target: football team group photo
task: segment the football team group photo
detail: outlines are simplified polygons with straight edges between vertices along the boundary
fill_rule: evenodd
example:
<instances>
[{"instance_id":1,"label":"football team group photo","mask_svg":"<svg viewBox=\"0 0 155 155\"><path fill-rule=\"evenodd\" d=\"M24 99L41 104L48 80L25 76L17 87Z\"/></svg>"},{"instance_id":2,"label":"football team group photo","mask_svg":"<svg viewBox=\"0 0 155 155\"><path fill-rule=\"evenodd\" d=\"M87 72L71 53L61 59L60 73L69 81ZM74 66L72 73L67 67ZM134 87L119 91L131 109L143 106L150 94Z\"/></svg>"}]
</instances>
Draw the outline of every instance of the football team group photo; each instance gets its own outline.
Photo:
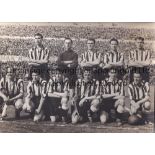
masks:
<instances>
[{"instance_id":1,"label":"football team group photo","mask_svg":"<svg viewBox=\"0 0 155 155\"><path fill-rule=\"evenodd\" d=\"M74 132L74 129L78 128L86 124L88 128L96 128L100 128L99 132L111 126L109 132L114 132L117 128L123 131L123 127L129 130L123 132L130 132L130 128L138 132L139 127L142 131L140 132L153 132L154 120L154 90L154 60L155 60L153 43L155 34L155 29L142 27L138 24L136 28L131 24L107 23L55 23L35 24L23 24L18 23L14 24L0 24L0 48L1 46L0 56L0 125L4 128L0 131L5 132L5 126L2 125L6 123L7 127L11 126L14 122L19 124L25 122L35 125L35 129L43 124L56 126L59 125L59 132L63 132L60 126L70 128L69 132Z\"/></svg>"}]
</instances>

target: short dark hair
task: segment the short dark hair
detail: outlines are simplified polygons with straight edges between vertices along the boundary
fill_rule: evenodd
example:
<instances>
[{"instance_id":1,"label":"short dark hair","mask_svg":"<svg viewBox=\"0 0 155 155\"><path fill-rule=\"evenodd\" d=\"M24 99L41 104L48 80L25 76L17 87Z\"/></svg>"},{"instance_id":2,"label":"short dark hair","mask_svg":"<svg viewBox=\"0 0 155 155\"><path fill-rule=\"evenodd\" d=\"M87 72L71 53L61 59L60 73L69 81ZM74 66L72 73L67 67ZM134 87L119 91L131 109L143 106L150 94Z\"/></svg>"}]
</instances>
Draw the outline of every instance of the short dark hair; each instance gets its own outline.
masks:
<instances>
[{"instance_id":1,"label":"short dark hair","mask_svg":"<svg viewBox=\"0 0 155 155\"><path fill-rule=\"evenodd\" d=\"M140 40L144 42L144 38L142 37L137 37L136 36L135 41Z\"/></svg>"},{"instance_id":2,"label":"short dark hair","mask_svg":"<svg viewBox=\"0 0 155 155\"><path fill-rule=\"evenodd\" d=\"M89 41L93 41L95 45L96 42L94 38L88 38L87 43Z\"/></svg>"},{"instance_id":3,"label":"short dark hair","mask_svg":"<svg viewBox=\"0 0 155 155\"><path fill-rule=\"evenodd\" d=\"M116 38L113 38L109 41L111 45L112 40L113 41L117 42L117 44L119 44L118 40Z\"/></svg>"},{"instance_id":4,"label":"short dark hair","mask_svg":"<svg viewBox=\"0 0 155 155\"><path fill-rule=\"evenodd\" d=\"M65 40L70 40L71 42L72 43L73 43L72 39L69 37L65 37Z\"/></svg>"},{"instance_id":5,"label":"short dark hair","mask_svg":"<svg viewBox=\"0 0 155 155\"><path fill-rule=\"evenodd\" d=\"M35 37L38 36L42 37L40 38L43 39L43 35L39 33L37 33L33 36Z\"/></svg>"}]
</instances>

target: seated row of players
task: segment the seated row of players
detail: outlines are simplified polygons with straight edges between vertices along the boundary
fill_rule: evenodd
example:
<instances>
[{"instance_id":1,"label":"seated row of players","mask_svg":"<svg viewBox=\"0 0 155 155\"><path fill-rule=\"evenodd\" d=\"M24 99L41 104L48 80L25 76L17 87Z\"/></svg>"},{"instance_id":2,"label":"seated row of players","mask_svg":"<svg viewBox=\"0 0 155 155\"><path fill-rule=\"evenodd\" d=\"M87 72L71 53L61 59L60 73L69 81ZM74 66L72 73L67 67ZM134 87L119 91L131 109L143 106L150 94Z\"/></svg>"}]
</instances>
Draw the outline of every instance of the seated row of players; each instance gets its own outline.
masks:
<instances>
[{"instance_id":1,"label":"seated row of players","mask_svg":"<svg viewBox=\"0 0 155 155\"><path fill-rule=\"evenodd\" d=\"M108 77L103 80L99 81L93 78L92 70L85 68L83 71L81 78L77 79L74 94L72 98L69 98L70 94L69 83L69 79L64 77L59 71L58 69L50 71L50 79L47 81L42 80L39 75L38 70L33 70L31 73L32 76L28 83L26 97L24 94L24 85L22 79L15 80L14 73L12 69L8 68L7 72L6 77L1 79L0 86L0 96L3 100L2 119L7 115L7 109L8 105L14 105L16 109L16 118L20 118L20 113L23 109L26 112L30 113L33 118L36 122L46 119L50 118L53 123L59 120L66 122L70 121L75 124L76 123L88 121L100 121L103 125L108 121L117 120L117 122L121 124L124 119L124 113L128 111L131 116L129 118L129 124L135 124L146 121L143 116L143 113L146 109L148 112L150 108L149 93L149 86L148 82L142 82L140 73L136 71L133 75L133 81L129 84L128 89L130 100L130 108L127 108L125 104L125 89L123 81L117 78L117 69L110 69L108 73Z\"/></svg>"}]
</instances>

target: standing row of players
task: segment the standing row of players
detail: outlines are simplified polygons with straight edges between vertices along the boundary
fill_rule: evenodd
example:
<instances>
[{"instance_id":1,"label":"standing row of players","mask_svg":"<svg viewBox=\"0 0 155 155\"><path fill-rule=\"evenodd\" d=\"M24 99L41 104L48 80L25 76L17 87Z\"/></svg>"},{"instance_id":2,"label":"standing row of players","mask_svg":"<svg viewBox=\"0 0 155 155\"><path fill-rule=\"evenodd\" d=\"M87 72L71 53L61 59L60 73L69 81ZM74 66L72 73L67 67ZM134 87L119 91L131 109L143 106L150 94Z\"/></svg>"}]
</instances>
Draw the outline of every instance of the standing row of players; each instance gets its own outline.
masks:
<instances>
[{"instance_id":1,"label":"standing row of players","mask_svg":"<svg viewBox=\"0 0 155 155\"><path fill-rule=\"evenodd\" d=\"M27 92L24 98L24 85L22 79L15 79L14 72L11 68L8 68L6 76L1 79L0 86L0 94L4 106L2 110L2 119L7 115L7 107L11 104L15 105L16 111L16 118L19 118L21 110L29 112L35 121L39 121L50 118L52 122L59 120L66 122L70 121L74 123L89 121L101 121L102 125L109 121L117 121L120 125L124 119L124 113L128 112L130 116L128 120L129 124L136 124L147 121L143 116L143 111L150 111L149 90L149 84L145 75L147 72L141 72L143 69L148 67L151 63L151 55L150 51L144 49L144 38L140 37L136 38L137 49L129 53L128 69L130 68L132 79L128 86L128 92L130 100L130 107L126 107L125 102L125 87L124 82L118 75L120 69L125 69L124 64L124 55L118 51L118 40L114 38L110 40L111 50L103 55L95 50L95 39L88 39L87 43L88 49L87 51L83 53L79 59L77 54L72 49L72 41L70 38L66 38L64 42L65 52L61 53L56 62L52 65L50 69L48 68L49 50L42 45L43 36L40 34L35 34L35 46L29 51L30 63L31 68L29 73L30 77L27 87ZM80 66L81 71L79 76L76 71L78 66ZM99 70L104 71L100 73L97 71Z\"/></svg>"}]
</instances>

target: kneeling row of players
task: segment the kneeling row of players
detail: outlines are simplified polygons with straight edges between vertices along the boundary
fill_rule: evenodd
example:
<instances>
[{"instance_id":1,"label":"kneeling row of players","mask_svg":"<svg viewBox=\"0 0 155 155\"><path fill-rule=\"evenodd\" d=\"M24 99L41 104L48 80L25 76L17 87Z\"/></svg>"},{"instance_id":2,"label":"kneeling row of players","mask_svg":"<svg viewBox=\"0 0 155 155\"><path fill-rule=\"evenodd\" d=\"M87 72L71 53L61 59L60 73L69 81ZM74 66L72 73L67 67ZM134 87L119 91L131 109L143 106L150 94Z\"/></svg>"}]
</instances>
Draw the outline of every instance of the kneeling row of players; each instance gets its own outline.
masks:
<instances>
[{"instance_id":1,"label":"kneeling row of players","mask_svg":"<svg viewBox=\"0 0 155 155\"><path fill-rule=\"evenodd\" d=\"M14 105L16 110L16 118L18 119L22 110L26 112L30 113L34 121L36 122L50 118L51 122L55 122L59 120L66 122L78 123L88 121L92 122L95 121L99 121L104 124L111 120L112 121L116 120L120 125L124 121L125 116L124 114L128 113L128 122L131 124L135 124L144 123L148 121L143 117L143 113L150 110L149 91L149 86L148 82L142 82L140 73L135 72L133 75L133 80L128 86L128 92L130 100L130 106L127 107L125 104L125 88L122 80L117 79L117 74L115 70L111 69L108 73L108 77L101 81L98 81L92 78L92 73L88 70L84 70L82 78L76 80L76 83L74 89L71 89L69 85L69 80L65 78L58 72L55 74L51 73L50 78L48 82L41 79L38 73L34 72L32 74L32 79L28 81L27 89L27 93L24 98L24 85L22 79L15 80L13 72L9 68L5 78L1 78L0 86L0 90L1 104L3 105L2 112L2 119L7 116L7 109L8 105Z\"/></svg>"}]
</instances>

